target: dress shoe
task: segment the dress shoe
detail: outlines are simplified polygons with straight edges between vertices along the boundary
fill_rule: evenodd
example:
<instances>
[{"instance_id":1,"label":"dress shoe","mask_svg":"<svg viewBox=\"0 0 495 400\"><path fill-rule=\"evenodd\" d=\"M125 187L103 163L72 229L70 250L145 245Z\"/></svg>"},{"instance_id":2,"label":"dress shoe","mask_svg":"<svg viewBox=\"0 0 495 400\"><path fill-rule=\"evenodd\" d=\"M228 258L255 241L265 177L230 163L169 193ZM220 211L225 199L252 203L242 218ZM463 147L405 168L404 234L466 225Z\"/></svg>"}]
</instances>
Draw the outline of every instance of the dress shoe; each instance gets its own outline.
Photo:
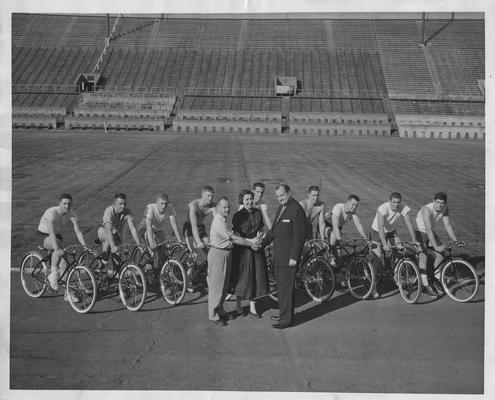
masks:
<instances>
[{"instance_id":1,"label":"dress shoe","mask_svg":"<svg viewBox=\"0 0 495 400\"><path fill-rule=\"evenodd\" d=\"M250 315L255 317L258 318L262 318L262 316L260 314L256 313L254 313L250 311L249 313Z\"/></svg>"},{"instance_id":2,"label":"dress shoe","mask_svg":"<svg viewBox=\"0 0 495 400\"><path fill-rule=\"evenodd\" d=\"M224 320L221 319L217 320L213 320L211 321L217 325L222 326L226 326L227 324Z\"/></svg>"},{"instance_id":3,"label":"dress shoe","mask_svg":"<svg viewBox=\"0 0 495 400\"><path fill-rule=\"evenodd\" d=\"M285 329L292 326L291 322L290 324L284 324L277 323L272 325L272 327L275 329Z\"/></svg>"},{"instance_id":4,"label":"dress shoe","mask_svg":"<svg viewBox=\"0 0 495 400\"><path fill-rule=\"evenodd\" d=\"M278 321L276 322L280 321L280 317L278 316L272 315L274 316L269 317L272 319L270 320L276 321Z\"/></svg>"},{"instance_id":5,"label":"dress shoe","mask_svg":"<svg viewBox=\"0 0 495 400\"><path fill-rule=\"evenodd\" d=\"M247 315L244 311L244 310L239 311L238 309L236 312L236 315L239 317L245 317Z\"/></svg>"},{"instance_id":6,"label":"dress shoe","mask_svg":"<svg viewBox=\"0 0 495 400\"><path fill-rule=\"evenodd\" d=\"M233 313L228 313L222 316L223 319L232 320L236 319L237 316L236 313L232 312Z\"/></svg>"}]
</instances>

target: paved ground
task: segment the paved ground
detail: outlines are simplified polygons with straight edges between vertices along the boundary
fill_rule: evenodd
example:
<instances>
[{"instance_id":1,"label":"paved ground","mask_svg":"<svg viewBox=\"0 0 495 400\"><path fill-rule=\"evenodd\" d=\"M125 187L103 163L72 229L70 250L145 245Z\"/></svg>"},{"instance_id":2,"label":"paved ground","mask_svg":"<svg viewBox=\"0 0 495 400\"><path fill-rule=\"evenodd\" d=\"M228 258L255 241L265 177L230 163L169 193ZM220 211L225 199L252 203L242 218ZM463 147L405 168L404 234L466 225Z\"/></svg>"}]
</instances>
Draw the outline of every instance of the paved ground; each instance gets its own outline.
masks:
<instances>
[{"instance_id":1,"label":"paved ground","mask_svg":"<svg viewBox=\"0 0 495 400\"><path fill-rule=\"evenodd\" d=\"M206 320L206 297L199 294L188 295L186 304L173 308L152 294L141 312L127 312L116 297L99 301L90 315L77 315L58 295L32 300L23 293L17 272L11 272L10 344L10 385L12 389L118 389L342 392L483 393L484 378L484 286L473 304L457 304L447 298L412 306L405 304L395 292L377 301L356 302L347 295L336 296L321 305L310 301L302 292L298 297L298 326L281 332L270 327L275 304L267 298L259 304L264 318L258 320L248 317L236 320L223 329ZM386 199L389 191L399 190L415 212L438 190L447 190L455 227L460 237L470 242L467 254L484 270L484 143L360 138L203 137L199 136L111 135L15 132L13 138L13 185L12 266L18 265L21 256L34 242L37 217L56 201L57 193L69 190L75 197L76 210L87 235L92 238L105 206L111 203L113 192L124 190L129 194L131 207L138 216L157 191L167 190L179 213L179 221L183 221L186 201L196 197L203 184L213 184L217 193L235 199L240 189L261 178L268 184L266 200L272 214L276 206L270 187L279 180L287 180L299 200L309 184L321 184L323 198L331 205L355 191L362 199L360 210L365 226L369 226L377 206ZM346 235L354 236L350 226Z\"/></svg>"}]
</instances>

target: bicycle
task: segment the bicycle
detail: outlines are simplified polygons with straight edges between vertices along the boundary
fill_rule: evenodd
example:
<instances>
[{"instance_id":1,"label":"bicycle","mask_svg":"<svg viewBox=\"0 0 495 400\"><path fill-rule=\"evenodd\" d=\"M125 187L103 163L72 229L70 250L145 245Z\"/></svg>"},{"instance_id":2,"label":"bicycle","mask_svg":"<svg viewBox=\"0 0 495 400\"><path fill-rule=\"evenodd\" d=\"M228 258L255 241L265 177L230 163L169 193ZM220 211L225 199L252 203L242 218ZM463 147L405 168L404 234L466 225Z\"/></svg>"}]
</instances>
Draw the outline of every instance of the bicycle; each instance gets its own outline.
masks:
<instances>
[{"instance_id":1,"label":"bicycle","mask_svg":"<svg viewBox=\"0 0 495 400\"><path fill-rule=\"evenodd\" d=\"M147 290L145 275L139 266L129 262L129 252L128 247L131 245L119 245L117 253L111 253L111 259L106 263L103 262L103 254L98 254L92 250L88 256L92 258L89 268L95 276L97 292L108 292L113 289L116 293L118 292L123 305L130 311L139 311L145 302ZM107 267L111 261L114 271L113 276L108 276ZM95 244L101 244L97 238Z\"/></svg>"},{"instance_id":2,"label":"bicycle","mask_svg":"<svg viewBox=\"0 0 495 400\"><path fill-rule=\"evenodd\" d=\"M303 254L300 261L296 267L296 289L303 285L306 292L311 299L318 302L322 302L330 298L333 294L335 287L335 278L334 273L329 263L324 256L325 244L322 240L312 239L305 243L306 250ZM278 301L272 253L272 245L265 247L265 258L268 270L269 290L268 296L275 301Z\"/></svg>"},{"instance_id":3,"label":"bicycle","mask_svg":"<svg viewBox=\"0 0 495 400\"><path fill-rule=\"evenodd\" d=\"M185 246L181 243L170 239L157 244L157 246L152 253L149 247L144 248L139 246L135 247L130 259L143 269L148 284L152 285L157 281L164 299L170 304L175 305L180 304L185 297L187 286L187 275L184 267L180 261L172 258L172 255L179 252Z\"/></svg>"},{"instance_id":4,"label":"bicycle","mask_svg":"<svg viewBox=\"0 0 495 400\"><path fill-rule=\"evenodd\" d=\"M208 271L206 257L202 263L198 263L198 255L197 251L203 251L199 249L194 250L190 248L187 243L177 243L171 250L171 258L178 261L186 270L186 288L192 288L194 285L208 289L207 279ZM225 297L225 301L232 299L234 295L231 293L227 293ZM204 248L209 249L209 245L205 243Z\"/></svg>"},{"instance_id":5,"label":"bicycle","mask_svg":"<svg viewBox=\"0 0 495 400\"><path fill-rule=\"evenodd\" d=\"M451 241L446 246L443 253L439 253L445 256L443 260L433 273L436 273L440 268L441 272L440 278L441 284L446 294L452 299L458 302L468 302L476 296L479 288L479 277L474 267L467 261L461 257L453 255L453 247L465 247L465 243L461 241ZM436 280L435 276L428 275L428 279L432 279ZM434 251L438 253L435 249Z\"/></svg>"},{"instance_id":6,"label":"bicycle","mask_svg":"<svg viewBox=\"0 0 495 400\"><path fill-rule=\"evenodd\" d=\"M365 242L368 246L369 240L358 238L332 246L327 242L325 242L325 258L329 260L335 275L337 283L337 287L341 290L348 290L354 298L361 300L367 299L372 295L376 280L375 272L368 258L362 251L358 251L357 248L361 242ZM351 247L352 251L347 249Z\"/></svg>"},{"instance_id":7,"label":"bicycle","mask_svg":"<svg viewBox=\"0 0 495 400\"><path fill-rule=\"evenodd\" d=\"M94 305L96 298L96 281L94 275L88 267L79 262L81 257L76 258L76 252L74 248L83 247L79 245L72 245L64 248L62 258L66 261L67 267L59 277L58 283L65 286L66 295L72 308L79 313L86 313L90 311ZM48 286L48 275L50 271L50 263L53 250L46 249L42 246L38 246L38 251L32 251L27 253L23 258L20 270L22 287L29 297L40 298L45 292Z\"/></svg>"},{"instance_id":8,"label":"bicycle","mask_svg":"<svg viewBox=\"0 0 495 400\"><path fill-rule=\"evenodd\" d=\"M421 282L419 269L416 262L408 254L414 254L416 258L419 252L417 244L411 242L403 241L394 245L390 245L391 253L389 257L383 257L384 262L381 261L377 263L379 270L375 272L376 278L376 285L378 285L383 277L388 280L392 280L398 288L402 298L406 302L410 304L416 303L420 299L422 286ZM371 260L376 256L372 251L369 245L363 251Z\"/></svg>"}]
</instances>

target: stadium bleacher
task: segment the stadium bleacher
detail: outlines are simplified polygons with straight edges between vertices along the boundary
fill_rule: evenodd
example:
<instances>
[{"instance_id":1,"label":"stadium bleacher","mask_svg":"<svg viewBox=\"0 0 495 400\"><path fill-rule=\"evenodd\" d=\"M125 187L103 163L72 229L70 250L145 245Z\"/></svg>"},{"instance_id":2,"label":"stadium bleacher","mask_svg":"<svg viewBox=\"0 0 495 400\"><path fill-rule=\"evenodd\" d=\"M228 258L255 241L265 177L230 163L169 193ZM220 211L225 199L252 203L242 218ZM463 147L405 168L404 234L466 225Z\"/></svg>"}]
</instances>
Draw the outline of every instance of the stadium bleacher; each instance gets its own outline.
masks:
<instances>
[{"instance_id":1,"label":"stadium bleacher","mask_svg":"<svg viewBox=\"0 0 495 400\"><path fill-rule=\"evenodd\" d=\"M26 14L17 13L12 15L12 79L13 107L31 110L33 119L46 107L65 107L69 114L62 118L79 118L67 127L85 126L86 106L81 106L75 81L81 72L91 72L100 58L101 87L108 92L157 93L179 98L174 110L144 114L142 109L135 111L114 107L114 114L109 114L108 103L99 112L90 107L93 117L101 118L125 115L149 120L148 128L156 130L153 120L164 118L160 130L167 128L174 117L183 124L194 116L196 121L214 112L227 113L221 116L239 124L239 113L277 113L277 129L268 128L269 133L284 132L283 126L293 134L303 128L289 125L303 122L297 113L311 113L316 119L333 120L330 116L347 115L343 120L386 121L387 126L379 127L380 134L390 134L394 120L405 115L436 115L442 118L484 118L484 19L428 19L424 36L430 39L426 47L421 46L422 24L420 18L352 19L294 16L267 18L250 15L232 17L164 16L110 15L84 15ZM295 95L288 104L275 97L275 79L279 76L297 77L298 85ZM103 51L108 33L118 18L108 48ZM256 116L241 122L259 124ZM55 125L51 122L45 126L60 126L60 115ZM312 117L304 119L308 125L315 123ZM405 131L397 123L399 136ZM28 118L26 112L15 117ZM226 132L232 132L231 126L225 126ZM480 130L475 137L485 136ZM256 133L259 125L251 125ZM374 122L369 131L374 134ZM248 126L243 126L242 132L246 133Z\"/></svg>"}]
</instances>

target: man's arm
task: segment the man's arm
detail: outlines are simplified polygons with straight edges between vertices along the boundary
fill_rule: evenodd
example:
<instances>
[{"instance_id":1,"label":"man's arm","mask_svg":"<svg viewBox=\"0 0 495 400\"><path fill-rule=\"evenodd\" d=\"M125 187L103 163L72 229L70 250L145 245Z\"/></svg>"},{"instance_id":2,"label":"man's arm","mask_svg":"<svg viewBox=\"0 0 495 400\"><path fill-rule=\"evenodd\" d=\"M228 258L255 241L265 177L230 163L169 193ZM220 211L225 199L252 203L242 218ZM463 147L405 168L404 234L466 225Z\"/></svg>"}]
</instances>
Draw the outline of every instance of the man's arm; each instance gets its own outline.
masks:
<instances>
[{"instance_id":1,"label":"man's arm","mask_svg":"<svg viewBox=\"0 0 495 400\"><path fill-rule=\"evenodd\" d=\"M149 244L151 249L154 250L157 246L155 241L154 238L152 227L152 223L150 218L146 217L145 219L146 229L146 233Z\"/></svg>"},{"instance_id":2,"label":"man's arm","mask_svg":"<svg viewBox=\"0 0 495 400\"><path fill-rule=\"evenodd\" d=\"M407 214L405 215L404 216L404 221L407 227L409 233L411 237L411 241L414 243L418 242L417 241L416 237L412 223L408 214Z\"/></svg>"},{"instance_id":3,"label":"man's arm","mask_svg":"<svg viewBox=\"0 0 495 400\"><path fill-rule=\"evenodd\" d=\"M377 216L378 232L383 248L384 251L390 251L390 247L386 239L386 236L384 230L384 216L379 212L377 212Z\"/></svg>"},{"instance_id":4,"label":"man's arm","mask_svg":"<svg viewBox=\"0 0 495 400\"><path fill-rule=\"evenodd\" d=\"M457 241L457 239L453 229L450 223L449 216L443 216L442 219L446 230L448 234L452 241Z\"/></svg>"},{"instance_id":5,"label":"man's arm","mask_svg":"<svg viewBox=\"0 0 495 400\"><path fill-rule=\"evenodd\" d=\"M336 239L337 241L341 241L342 239L342 237L339 225L339 213L334 209L332 213L332 223L333 231L335 234Z\"/></svg>"},{"instance_id":6,"label":"man's arm","mask_svg":"<svg viewBox=\"0 0 495 400\"><path fill-rule=\"evenodd\" d=\"M181 237L177 227L175 215L171 215L169 219L170 220L170 224L176 237L177 241L181 242Z\"/></svg>"},{"instance_id":7,"label":"man's arm","mask_svg":"<svg viewBox=\"0 0 495 400\"><path fill-rule=\"evenodd\" d=\"M78 239L78 240L82 246L86 246L86 244L83 233L82 232L77 221L73 221L74 229L76 235Z\"/></svg>"},{"instance_id":8,"label":"man's arm","mask_svg":"<svg viewBox=\"0 0 495 400\"><path fill-rule=\"evenodd\" d=\"M130 215L128 218L128 223L130 230L132 236L136 244L139 246L141 245L139 236L136 229L133 219Z\"/></svg>"},{"instance_id":9,"label":"man's arm","mask_svg":"<svg viewBox=\"0 0 495 400\"><path fill-rule=\"evenodd\" d=\"M203 247L203 244L199 235L199 232L197 224L197 217L196 213L197 209L197 206L195 202L190 202L189 205L189 218L191 225L192 234L198 248Z\"/></svg>"},{"instance_id":10,"label":"man's arm","mask_svg":"<svg viewBox=\"0 0 495 400\"><path fill-rule=\"evenodd\" d=\"M320 239L324 239L325 237L325 232L326 226L324 216L324 203L323 205L322 203L321 208L319 215L319 227Z\"/></svg>"},{"instance_id":11,"label":"man's arm","mask_svg":"<svg viewBox=\"0 0 495 400\"><path fill-rule=\"evenodd\" d=\"M435 236L433 233L430 218L430 213L429 209L425 207L421 211L421 215L423 219L427 235L431 244L436 251L439 252L443 251L445 248L445 246L439 246L437 242L436 241Z\"/></svg>"},{"instance_id":12,"label":"man's arm","mask_svg":"<svg viewBox=\"0 0 495 400\"><path fill-rule=\"evenodd\" d=\"M366 239L367 237L362 226L360 219L358 215L354 214L353 216L353 220L356 228L361 236ZM383 229L382 230L383 232Z\"/></svg>"},{"instance_id":13,"label":"man's arm","mask_svg":"<svg viewBox=\"0 0 495 400\"><path fill-rule=\"evenodd\" d=\"M264 222L268 229L269 231L272 227L272 224L269 216L268 213L266 204L261 204L260 207Z\"/></svg>"}]
</instances>

